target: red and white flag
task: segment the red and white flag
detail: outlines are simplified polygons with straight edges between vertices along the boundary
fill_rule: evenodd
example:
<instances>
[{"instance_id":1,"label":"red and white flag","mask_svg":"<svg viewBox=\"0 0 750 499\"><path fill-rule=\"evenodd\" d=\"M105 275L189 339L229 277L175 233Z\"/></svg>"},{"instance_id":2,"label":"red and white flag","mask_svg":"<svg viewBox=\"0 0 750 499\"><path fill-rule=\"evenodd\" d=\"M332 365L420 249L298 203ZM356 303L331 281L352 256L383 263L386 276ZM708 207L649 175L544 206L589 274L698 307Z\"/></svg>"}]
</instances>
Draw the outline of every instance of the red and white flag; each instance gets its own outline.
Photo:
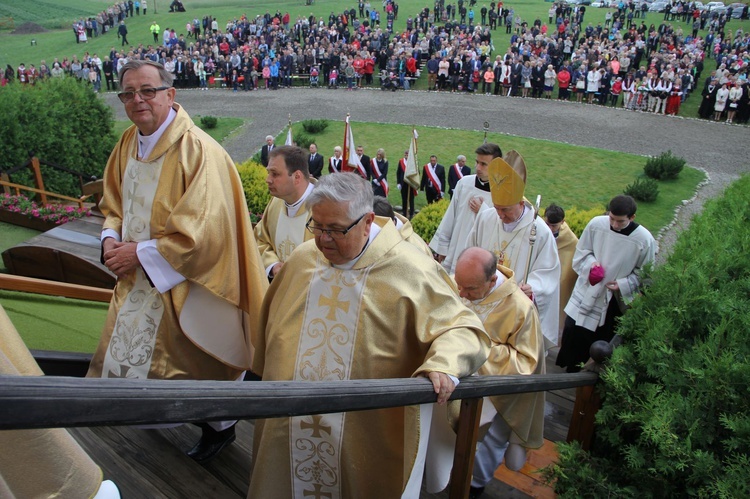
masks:
<instances>
[{"instance_id":1,"label":"red and white flag","mask_svg":"<svg viewBox=\"0 0 750 499\"><path fill-rule=\"evenodd\" d=\"M343 152L344 164L343 171L357 171L363 178L367 179L367 172L359 157L356 153L356 147L349 119L349 115L347 115L345 123L345 132Z\"/></svg>"}]
</instances>

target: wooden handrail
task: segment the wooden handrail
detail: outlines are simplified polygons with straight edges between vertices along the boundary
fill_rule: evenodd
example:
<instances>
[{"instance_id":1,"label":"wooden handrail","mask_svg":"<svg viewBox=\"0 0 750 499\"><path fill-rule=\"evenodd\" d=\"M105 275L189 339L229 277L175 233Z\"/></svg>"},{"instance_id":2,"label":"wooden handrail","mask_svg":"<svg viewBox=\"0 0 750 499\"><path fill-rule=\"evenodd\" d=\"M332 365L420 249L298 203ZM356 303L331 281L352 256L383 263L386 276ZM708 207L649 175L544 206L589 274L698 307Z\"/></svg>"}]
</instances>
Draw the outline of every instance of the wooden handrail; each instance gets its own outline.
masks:
<instances>
[{"instance_id":1,"label":"wooden handrail","mask_svg":"<svg viewBox=\"0 0 750 499\"><path fill-rule=\"evenodd\" d=\"M114 291L106 289L34 278L7 274L0 274L0 289L56 296L101 302L110 302Z\"/></svg>"},{"instance_id":2,"label":"wooden handrail","mask_svg":"<svg viewBox=\"0 0 750 499\"><path fill-rule=\"evenodd\" d=\"M84 195L78 198L76 198L60 194L54 193L48 191L6 181L0 179L0 185L8 187L15 190L16 195L20 195L22 190L32 192L43 196L43 204L46 204L46 196L68 201L78 204L79 208L83 208L84 200L93 195L93 194Z\"/></svg>"},{"instance_id":3,"label":"wooden handrail","mask_svg":"<svg viewBox=\"0 0 750 499\"><path fill-rule=\"evenodd\" d=\"M48 376L36 377L0 376L0 429L17 429L169 423L221 420L267 418L385 408L435 402L436 396L429 381L423 378L360 380L333 382L293 382L289 381L243 382L104 379L87 379ZM558 374L468 377L463 379L451 398L458 399L564 389L595 384L598 378L597 373L584 372L571 374Z\"/></svg>"}]
</instances>

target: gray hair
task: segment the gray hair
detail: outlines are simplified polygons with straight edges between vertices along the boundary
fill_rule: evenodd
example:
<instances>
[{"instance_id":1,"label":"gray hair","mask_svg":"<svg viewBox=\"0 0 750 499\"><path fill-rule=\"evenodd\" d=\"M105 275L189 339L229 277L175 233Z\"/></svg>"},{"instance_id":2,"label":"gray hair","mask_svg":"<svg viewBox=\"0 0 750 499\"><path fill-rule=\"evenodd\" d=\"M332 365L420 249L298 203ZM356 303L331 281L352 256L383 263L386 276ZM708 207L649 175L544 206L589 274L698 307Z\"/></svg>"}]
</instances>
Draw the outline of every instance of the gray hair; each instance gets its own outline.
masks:
<instances>
[{"instance_id":1,"label":"gray hair","mask_svg":"<svg viewBox=\"0 0 750 499\"><path fill-rule=\"evenodd\" d=\"M118 79L121 86L123 83L123 78L126 72L132 70L137 70L148 65L154 67L158 70L160 79L163 86L171 87L173 84L174 78L173 74L169 72L159 63L152 61L149 58L144 60L131 60L122 66L118 73Z\"/></svg>"},{"instance_id":2,"label":"gray hair","mask_svg":"<svg viewBox=\"0 0 750 499\"><path fill-rule=\"evenodd\" d=\"M347 218L354 220L365 214L373 211L374 196L373 191L369 183L356 173L346 172L327 175L320 178L312 192L306 200L306 205L311 209L324 202L346 203Z\"/></svg>"},{"instance_id":3,"label":"gray hair","mask_svg":"<svg viewBox=\"0 0 750 499\"><path fill-rule=\"evenodd\" d=\"M457 156L457 161L466 161L466 156L461 154Z\"/></svg>"}]
</instances>

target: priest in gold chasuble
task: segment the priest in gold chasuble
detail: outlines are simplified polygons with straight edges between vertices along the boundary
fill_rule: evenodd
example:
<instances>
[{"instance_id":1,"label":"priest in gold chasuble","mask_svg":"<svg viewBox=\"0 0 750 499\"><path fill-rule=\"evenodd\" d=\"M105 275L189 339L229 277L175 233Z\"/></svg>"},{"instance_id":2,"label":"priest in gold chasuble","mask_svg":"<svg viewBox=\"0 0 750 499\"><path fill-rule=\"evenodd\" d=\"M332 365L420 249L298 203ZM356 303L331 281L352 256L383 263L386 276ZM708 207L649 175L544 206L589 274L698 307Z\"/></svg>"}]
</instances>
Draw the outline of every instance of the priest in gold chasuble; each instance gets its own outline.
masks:
<instances>
[{"instance_id":1,"label":"priest in gold chasuble","mask_svg":"<svg viewBox=\"0 0 750 499\"><path fill-rule=\"evenodd\" d=\"M307 201L313 215L307 227L316 237L298 247L286 262L268 290L262 309L260 337L252 337L256 347L252 370L267 380L323 381L428 376L441 403L453 392L455 379L473 373L485 362L490 342L478 318L460 302L450 278L434 260L403 239L391 220L374 216L372 188L356 174L346 173L321 178ZM409 407L263 420L256 421L252 473L248 498L284 497L377 498L418 497L421 479L413 480L415 473L421 478L419 407Z\"/></svg>"},{"instance_id":2,"label":"priest in gold chasuble","mask_svg":"<svg viewBox=\"0 0 750 499\"><path fill-rule=\"evenodd\" d=\"M219 144L195 125L182 107L175 103L171 75L161 65L147 61L131 61L121 68L120 77L123 91L118 94L134 126L126 130L111 155L104 174L104 195L100 206L106 218L102 232L103 262L118 278L101 339L90 366L89 377L236 380L250 367L252 356L251 333L255 328L267 282L253 235L241 182L233 161Z\"/></svg>"}]
</instances>

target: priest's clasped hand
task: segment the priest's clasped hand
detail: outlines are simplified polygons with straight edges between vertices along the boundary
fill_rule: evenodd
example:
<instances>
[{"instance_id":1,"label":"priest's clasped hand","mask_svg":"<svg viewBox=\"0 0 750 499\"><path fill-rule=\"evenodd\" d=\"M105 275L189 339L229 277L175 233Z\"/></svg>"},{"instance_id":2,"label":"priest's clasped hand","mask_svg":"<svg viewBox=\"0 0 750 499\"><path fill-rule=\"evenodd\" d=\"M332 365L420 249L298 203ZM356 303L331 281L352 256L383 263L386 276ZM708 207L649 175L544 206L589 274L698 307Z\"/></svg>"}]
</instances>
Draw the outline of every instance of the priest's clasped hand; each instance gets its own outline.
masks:
<instances>
[{"instance_id":1,"label":"priest's clasped hand","mask_svg":"<svg viewBox=\"0 0 750 499\"><path fill-rule=\"evenodd\" d=\"M118 242L112 238L106 238L103 243L103 247L104 251L103 256L105 266L119 278L123 277L135 269L140 264L136 253L137 243L133 242Z\"/></svg>"},{"instance_id":2,"label":"priest's clasped hand","mask_svg":"<svg viewBox=\"0 0 750 499\"><path fill-rule=\"evenodd\" d=\"M427 374L427 376L432 383L435 393L438 394L437 403L440 404L445 404L448 400L455 389L455 385L454 383L447 374L440 372L434 372L434 371Z\"/></svg>"}]
</instances>

